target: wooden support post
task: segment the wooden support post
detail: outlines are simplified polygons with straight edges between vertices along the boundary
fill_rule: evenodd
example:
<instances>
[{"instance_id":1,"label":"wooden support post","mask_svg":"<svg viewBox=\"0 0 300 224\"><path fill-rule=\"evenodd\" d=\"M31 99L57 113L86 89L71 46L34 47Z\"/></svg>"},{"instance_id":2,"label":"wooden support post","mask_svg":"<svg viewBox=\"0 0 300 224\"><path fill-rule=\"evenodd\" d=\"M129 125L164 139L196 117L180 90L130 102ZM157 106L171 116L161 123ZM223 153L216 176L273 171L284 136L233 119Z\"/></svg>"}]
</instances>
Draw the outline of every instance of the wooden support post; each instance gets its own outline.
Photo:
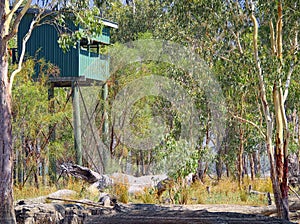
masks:
<instances>
[{"instance_id":1,"label":"wooden support post","mask_svg":"<svg viewBox=\"0 0 300 224\"><path fill-rule=\"evenodd\" d=\"M102 92L103 104L104 105L103 108L103 117L104 119L102 133L103 131L103 136L105 141L107 140L108 132L108 116L106 108L106 102L108 95L108 87L107 83L105 83L102 88Z\"/></svg>"},{"instance_id":2,"label":"wooden support post","mask_svg":"<svg viewBox=\"0 0 300 224\"><path fill-rule=\"evenodd\" d=\"M48 173L49 172L50 179L52 182L56 182L56 175L57 171L56 166L56 153L54 152L50 153L49 150L48 146L46 155L47 154L44 159L43 170L43 176L44 180L43 181L45 184L46 180L46 176ZM54 86L52 82L48 90L49 109L49 113L54 113L55 109L54 100L53 102L54 94ZM50 125L49 128L49 136L50 141L55 141L56 136L55 135L55 125ZM50 166L48 170L48 168L50 162Z\"/></svg>"},{"instance_id":3,"label":"wooden support post","mask_svg":"<svg viewBox=\"0 0 300 224\"><path fill-rule=\"evenodd\" d=\"M74 142L76 157L76 162L78 165L82 165L82 150L81 131L81 125L80 110L79 87L77 82L73 82L72 84L73 92L73 114L74 134Z\"/></svg>"}]
</instances>

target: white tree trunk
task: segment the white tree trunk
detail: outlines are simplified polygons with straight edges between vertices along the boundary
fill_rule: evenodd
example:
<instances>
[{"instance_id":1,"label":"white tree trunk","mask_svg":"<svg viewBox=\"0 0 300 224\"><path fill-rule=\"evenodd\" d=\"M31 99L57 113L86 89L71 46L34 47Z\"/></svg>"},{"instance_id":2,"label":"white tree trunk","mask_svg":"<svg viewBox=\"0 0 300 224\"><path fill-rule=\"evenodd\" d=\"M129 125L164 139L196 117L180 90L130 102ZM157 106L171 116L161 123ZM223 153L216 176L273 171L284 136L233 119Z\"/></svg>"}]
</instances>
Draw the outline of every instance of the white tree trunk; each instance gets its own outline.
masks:
<instances>
[{"instance_id":1,"label":"white tree trunk","mask_svg":"<svg viewBox=\"0 0 300 224\"><path fill-rule=\"evenodd\" d=\"M13 168L13 161L12 136L11 111L11 96L8 90L9 86L8 79L8 56L6 48L6 44L2 44L0 52L0 223L16 223L14 211L13 200L13 180L12 176Z\"/></svg>"},{"instance_id":2,"label":"white tree trunk","mask_svg":"<svg viewBox=\"0 0 300 224\"><path fill-rule=\"evenodd\" d=\"M13 159L12 136L12 132L11 91L10 87L12 83L10 84L8 76L8 41L16 35L20 21L25 13L28 9L32 0L28 0L21 11L14 17L16 10L23 4L24 0L15 1L10 9L10 1L6 0L2 0L0 3L0 75L0 223L5 223L7 224L16 223L13 200L13 180L12 176L13 172Z\"/></svg>"}]
</instances>

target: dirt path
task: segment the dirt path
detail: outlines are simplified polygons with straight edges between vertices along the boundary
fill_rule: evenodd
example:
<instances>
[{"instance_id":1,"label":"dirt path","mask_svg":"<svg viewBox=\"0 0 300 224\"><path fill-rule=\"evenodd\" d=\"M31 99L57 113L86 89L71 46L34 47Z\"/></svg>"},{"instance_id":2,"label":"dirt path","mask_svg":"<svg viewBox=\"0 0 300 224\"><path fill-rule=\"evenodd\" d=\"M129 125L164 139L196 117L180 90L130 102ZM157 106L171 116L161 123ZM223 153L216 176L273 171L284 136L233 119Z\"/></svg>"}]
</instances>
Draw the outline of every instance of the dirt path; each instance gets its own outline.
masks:
<instances>
[{"instance_id":1,"label":"dirt path","mask_svg":"<svg viewBox=\"0 0 300 224\"><path fill-rule=\"evenodd\" d=\"M129 205L121 205L119 211L114 213L96 215L88 217L85 221L85 223L95 224L99 223L108 224L114 224L118 223L127 224L153 224L157 223L162 224L171 224L169 223L180 224L193 223L197 224L199 223L204 224L227 223L239 224L244 223L251 224L258 223L256 224L270 223L274 224L279 223L292 223L276 218L253 214L244 213L250 210L247 206L225 205L207 205L185 206L164 206L145 204L133 204ZM253 210L253 206L250 206Z\"/></svg>"},{"instance_id":2,"label":"dirt path","mask_svg":"<svg viewBox=\"0 0 300 224\"><path fill-rule=\"evenodd\" d=\"M266 223L293 223L267 216L276 213L275 205L267 206L256 206L216 204L180 205L135 204L119 204L114 207L111 206L105 207L93 202L86 200L76 201L72 200L64 201L64 199L52 199L52 203L46 203L46 196L28 200L20 200L15 207L18 224L32 223L39 224L67 223L72 224L83 223L98 224L96 223L113 224L152 224L156 223L160 224L169 223L179 224L188 223L203 224L226 223L243 223L250 224L255 223L259 224ZM298 201L290 202L290 214L293 221L299 222L300 212L299 214L300 202ZM61 190L48 196L54 197L61 197L64 195L71 195L75 192L67 190Z\"/></svg>"}]
</instances>

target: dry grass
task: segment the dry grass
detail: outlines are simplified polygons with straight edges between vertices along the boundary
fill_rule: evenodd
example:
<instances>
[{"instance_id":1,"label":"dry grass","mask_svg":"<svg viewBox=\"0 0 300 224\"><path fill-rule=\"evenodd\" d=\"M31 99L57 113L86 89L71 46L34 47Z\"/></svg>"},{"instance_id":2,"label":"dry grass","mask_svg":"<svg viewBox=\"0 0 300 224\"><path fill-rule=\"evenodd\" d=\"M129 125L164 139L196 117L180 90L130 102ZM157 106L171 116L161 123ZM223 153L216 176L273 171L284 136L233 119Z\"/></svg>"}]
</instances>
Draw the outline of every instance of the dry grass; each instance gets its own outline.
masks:
<instances>
[{"instance_id":1,"label":"dry grass","mask_svg":"<svg viewBox=\"0 0 300 224\"><path fill-rule=\"evenodd\" d=\"M35 198L40 196L44 196L54 192L57 190L55 186L51 187L40 187L38 190L36 187L32 186L26 186L22 188L20 187L14 187L14 196L15 200L17 200L29 198Z\"/></svg>"},{"instance_id":2,"label":"dry grass","mask_svg":"<svg viewBox=\"0 0 300 224\"><path fill-rule=\"evenodd\" d=\"M73 178L68 178L68 180L63 182L65 183L63 184L54 185L48 186L43 186L43 184L40 188L36 188L36 187L29 184L27 184L23 187L19 186L15 186L14 189L14 196L15 200L34 198L41 196L45 196L51 193L53 193L60 189L68 189L73 190L78 193L77 194L67 198L71 199L75 199L86 198L90 199L88 196L92 194L88 191L87 190L87 186L89 186L83 183L85 182L80 180L76 180Z\"/></svg>"},{"instance_id":3,"label":"dry grass","mask_svg":"<svg viewBox=\"0 0 300 224\"><path fill-rule=\"evenodd\" d=\"M237 182L232 180L228 178L219 181L218 183L213 181L208 180L203 184L199 183L195 183L191 186L191 190L189 196L188 204L229 204L252 205L267 205L267 197L263 195L252 195L248 194L248 188L251 183L253 190L264 192L272 192L272 187L270 179L259 179L252 181L248 179L245 179L242 188L240 189ZM208 194L208 186L210 192Z\"/></svg>"},{"instance_id":4,"label":"dry grass","mask_svg":"<svg viewBox=\"0 0 300 224\"><path fill-rule=\"evenodd\" d=\"M127 177L121 176L119 177L121 178L115 177L115 182L114 180L115 183L110 191L111 191L111 194L117 197L118 201L122 202L123 203L128 203L129 201L129 194L128 189L129 191L129 186ZM117 179L122 179L122 182L120 182L116 181Z\"/></svg>"},{"instance_id":5,"label":"dry grass","mask_svg":"<svg viewBox=\"0 0 300 224\"><path fill-rule=\"evenodd\" d=\"M208 179L204 184L197 182L193 184L189 187L179 187L174 194L174 200L176 204L229 204L252 205L267 205L267 197L263 195L248 195L248 188L251 183L252 189L263 192L272 192L272 187L270 179L259 179L252 181L248 179L244 179L244 185L240 189L237 182L233 180L228 178L224 179L218 182ZM155 190L151 189L147 189L143 191L145 192L135 194L132 200L133 202L146 203L159 203L156 197ZM163 198L167 199L169 196L167 191L165 191L162 196Z\"/></svg>"},{"instance_id":6,"label":"dry grass","mask_svg":"<svg viewBox=\"0 0 300 224\"><path fill-rule=\"evenodd\" d=\"M158 199L157 199L155 190L154 189L149 187L145 187L142 192L136 192L130 199L130 201L138 203L142 203L151 204L159 203Z\"/></svg>"},{"instance_id":7,"label":"dry grass","mask_svg":"<svg viewBox=\"0 0 300 224\"><path fill-rule=\"evenodd\" d=\"M174 200L176 204L228 204L251 205L267 205L267 197L263 195L248 195L248 186L252 184L252 189L261 192L268 192L272 193L272 185L270 179L257 179L253 181L245 177L243 187L240 189L237 182L231 179L224 179L218 182L207 179L204 185L199 182L195 183L188 187L177 188L176 192L174 192ZM113 195L122 203L127 203L131 202L138 203L151 203L149 204L159 203L157 197L155 188L146 188L141 192L130 195L128 191L128 180L121 183L116 184L108 191ZM62 188L73 190L77 192L78 194L69 199L75 199L86 198L95 201L99 199L99 193L96 191L87 190L89 185L84 185L83 181L76 181L71 178L64 185L59 187ZM15 198L16 200L43 196L47 195L58 190L56 186L48 187L42 187L38 189L32 186L26 186L22 188L15 187L14 192ZM168 191L163 192L163 199L169 199Z\"/></svg>"}]
</instances>

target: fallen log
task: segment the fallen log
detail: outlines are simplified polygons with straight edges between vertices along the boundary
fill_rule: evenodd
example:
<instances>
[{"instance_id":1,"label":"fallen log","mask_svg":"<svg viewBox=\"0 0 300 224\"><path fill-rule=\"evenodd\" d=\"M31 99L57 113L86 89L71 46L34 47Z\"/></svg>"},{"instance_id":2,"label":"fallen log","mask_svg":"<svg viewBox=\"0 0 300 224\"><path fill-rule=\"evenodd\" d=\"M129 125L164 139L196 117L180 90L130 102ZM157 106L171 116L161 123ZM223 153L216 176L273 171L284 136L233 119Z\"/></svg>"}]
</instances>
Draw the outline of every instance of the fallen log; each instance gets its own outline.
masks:
<instances>
[{"instance_id":1,"label":"fallen log","mask_svg":"<svg viewBox=\"0 0 300 224\"><path fill-rule=\"evenodd\" d=\"M109 175L100 174L86 167L71 163L64 163L60 165L61 169L61 175L65 174L73 176L76 178L79 178L89 183L90 184L94 184L98 185L96 187L101 191L105 190L104 189L113 185L113 179L108 176Z\"/></svg>"},{"instance_id":2,"label":"fallen log","mask_svg":"<svg viewBox=\"0 0 300 224\"><path fill-rule=\"evenodd\" d=\"M289 189L295 194L298 199L300 199L300 197L298 193L290 186L289 185Z\"/></svg>"},{"instance_id":3,"label":"fallen log","mask_svg":"<svg viewBox=\"0 0 300 224\"><path fill-rule=\"evenodd\" d=\"M64 202L77 203L86 205L90 206L99 207L105 207L102 205L97 203L89 202L85 202L78 200L66 199L60 198L48 197L45 199L49 200L64 201Z\"/></svg>"},{"instance_id":4,"label":"fallen log","mask_svg":"<svg viewBox=\"0 0 300 224\"><path fill-rule=\"evenodd\" d=\"M270 206L260 207L255 208L252 210L250 210L248 211L254 214L259 214L267 216L269 216L277 213L277 209L275 205L268 205ZM299 201L295 201L295 202L290 203L289 208L290 211L293 211L300 210L300 203Z\"/></svg>"},{"instance_id":5,"label":"fallen log","mask_svg":"<svg viewBox=\"0 0 300 224\"><path fill-rule=\"evenodd\" d=\"M70 163L64 163L60 165L62 174L66 173L67 174L76 177L74 178L79 178L84 180L89 183L92 184L98 181L101 177L102 176L98 173L86 167L81 166L76 164Z\"/></svg>"},{"instance_id":6,"label":"fallen log","mask_svg":"<svg viewBox=\"0 0 300 224\"><path fill-rule=\"evenodd\" d=\"M252 189L252 185L249 185L248 188L249 194L262 195L266 195L270 193L268 192L263 192L257 191ZM272 196L273 196L273 194L269 194Z\"/></svg>"},{"instance_id":7,"label":"fallen log","mask_svg":"<svg viewBox=\"0 0 300 224\"><path fill-rule=\"evenodd\" d=\"M269 192L263 192L257 191L252 189L252 185L249 185L248 190L250 195L253 194L258 195L262 195L266 196L268 201L268 205L272 205L272 200L273 194L272 194Z\"/></svg>"}]
</instances>

